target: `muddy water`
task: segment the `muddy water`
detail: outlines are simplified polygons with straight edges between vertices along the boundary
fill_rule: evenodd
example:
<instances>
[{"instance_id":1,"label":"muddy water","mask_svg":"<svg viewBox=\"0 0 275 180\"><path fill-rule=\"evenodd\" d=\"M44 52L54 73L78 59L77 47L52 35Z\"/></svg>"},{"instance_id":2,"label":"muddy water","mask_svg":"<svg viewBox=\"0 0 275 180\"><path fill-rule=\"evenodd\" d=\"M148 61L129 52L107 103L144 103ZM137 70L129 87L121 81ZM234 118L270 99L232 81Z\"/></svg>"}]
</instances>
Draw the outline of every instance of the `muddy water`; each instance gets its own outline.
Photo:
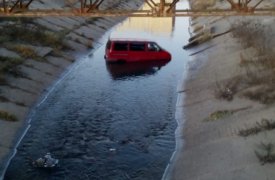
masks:
<instances>
[{"instance_id":1,"label":"muddy water","mask_svg":"<svg viewBox=\"0 0 275 180\"><path fill-rule=\"evenodd\" d=\"M45 100L35 108L32 117L32 126L20 144L18 151L7 170L5 179L10 180L53 180L66 179L70 180L89 179L115 180L132 179L152 180L161 178L175 147L174 132L177 124L174 118L176 100L177 96L176 89L178 82L182 77L187 60L187 56L182 47L188 37L188 18L168 18L164 19L152 18L129 18L102 38L102 46L89 55L82 57L78 62L62 80L56 84ZM104 62L104 46L109 36L116 37L142 38L155 40L164 48L171 52L173 57L172 61L168 62L148 63L140 65L109 65ZM58 168L51 169L38 169L31 166L30 160L43 156L46 152L50 152L61 161Z\"/></svg>"}]
</instances>

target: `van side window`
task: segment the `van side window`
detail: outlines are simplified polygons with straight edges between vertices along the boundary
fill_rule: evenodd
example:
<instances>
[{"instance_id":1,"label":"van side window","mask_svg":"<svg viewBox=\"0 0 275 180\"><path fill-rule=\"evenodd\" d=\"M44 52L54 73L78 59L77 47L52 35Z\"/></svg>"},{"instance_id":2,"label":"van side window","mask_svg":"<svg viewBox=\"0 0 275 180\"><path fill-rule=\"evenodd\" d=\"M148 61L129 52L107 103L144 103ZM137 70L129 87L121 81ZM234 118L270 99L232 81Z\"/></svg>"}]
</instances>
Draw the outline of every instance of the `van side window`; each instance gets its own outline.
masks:
<instances>
[{"instance_id":1,"label":"van side window","mask_svg":"<svg viewBox=\"0 0 275 180\"><path fill-rule=\"evenodd\" d=\"M148 44L148 50L151 51L160 51L160 48L156 43L150 42Z\"/></svg>"},{"instance_id":2,"label":"van side window","mask_svg":"<svg viewBox=\"0 0 275 180\"><path fill-rule=\"evenodd\" d=\"M114 50L119 51L127 51L128 49L128 43L120 42L115 42L114 45Z\"/></svg>"},{"instance_id":3,"label":"van side window","mask_svg":"<svg viewBox=\"0 0 275 180\"><path fill-rule=\"evenodd\" d=\"M145 51L145 43L141 43L137 42L138 43L130 43L130 50L133 51Z\"/></svg>"}]
</instances>

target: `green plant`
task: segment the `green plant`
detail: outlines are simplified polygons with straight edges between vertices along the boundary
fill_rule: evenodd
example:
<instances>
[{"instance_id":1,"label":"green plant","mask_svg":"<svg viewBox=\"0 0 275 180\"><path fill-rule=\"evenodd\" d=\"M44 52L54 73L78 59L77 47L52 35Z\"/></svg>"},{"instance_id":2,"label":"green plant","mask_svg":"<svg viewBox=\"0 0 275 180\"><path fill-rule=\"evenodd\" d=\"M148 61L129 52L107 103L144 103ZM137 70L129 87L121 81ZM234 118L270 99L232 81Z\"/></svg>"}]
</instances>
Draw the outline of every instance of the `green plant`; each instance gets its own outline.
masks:
<instances>
[{"instance_id":1,"label":"green plant","mask_svg":"<svg viewBox=\"0 0 275 180\"><path fill-rule=\"evenodd\" d=\"M5 111L1 110L0 111L0 119L8 121L18 121L17 117L16 116L9 113Z\"/></svg>"},{"instance_id":2,"label":"green plant","mask_svg":"<svg viewBox=\"0 0 275 180\"><path fill-rule=\"evenodd\" d=\"M206 121L213 121L225 118L226 117L230 116L237 112L245 110L251 108L251 106L246 106L248 107L244 107L231 110L219 110L212 113L205 119L203 120Z\"/></svg>"},{"instance_id":3,"label":"green plant","mask_svg":"<svg viewBox=\"0 0 275 180\"><path fill-rule=\"evenodd\" d=\"M233 114L233 112L229 110L220 110L215 112L214 112L209 115L210 116L206 118L205 121L215 121L229 116Z\"/></svg>"}]
</instances>

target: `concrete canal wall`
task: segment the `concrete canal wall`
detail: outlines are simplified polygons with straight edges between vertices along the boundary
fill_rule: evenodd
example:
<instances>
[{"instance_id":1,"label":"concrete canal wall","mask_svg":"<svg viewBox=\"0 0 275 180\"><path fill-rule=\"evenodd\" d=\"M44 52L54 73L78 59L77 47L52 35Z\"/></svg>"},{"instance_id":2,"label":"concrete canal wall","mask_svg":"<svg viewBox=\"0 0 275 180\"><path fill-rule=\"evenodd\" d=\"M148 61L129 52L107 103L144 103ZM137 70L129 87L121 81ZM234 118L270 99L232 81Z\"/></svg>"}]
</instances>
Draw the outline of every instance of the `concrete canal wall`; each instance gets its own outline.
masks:
<instances>
[{"instance_id":1,"label":"concrete canal wall","mask_svg":"<svg viewBox=\"0 0 275 180\"><path fill-rule=\"evenodd\" d=\"M190 32L192 37L201 34L196 38L210 37L187 49L190 55L187 80L181 82L178 88L178 98L176 118L179 125L176 133L177 147L164 179L183 180L237 180L275 179L274 164L274 141L275 135L274 126L275 122L274 99L274 54L274 17L199 17L190 19ZM262 7L274 7L275 1L267 1ZM214 7L226 7L225 1L219 1Z\"/></svg>"},{"instance_id":2,"label":"concrete canal wall","mask_svg":"<svg viewBox=\"0 0 275 180\"><path fill-rule=\"evenodd\" d=\"M5 19L1 19L0 26L1 31L0 36L1 43L0 48L0 135L0 180L11 157L15 152L15 148L20 138L28 126L27 118L31 110L39 100L42 94L47 94L47 88L53 84L62 74L69 67L80 57L86 54L93 49L101 45L98 41L102 36L106 32L115 25L125 19L125 17L107 18L59 17L42 17L44 18L29 19L25 18L17 19L13 18ZM138 9L144 2L140 0L129 0L125 1L115 0L101 5L104 9L110 7L118 9ZM74 4L75 1L56 1L40 0L32 3L31 8L40 7L65 8Z\"/></svg>"}]
</instances>

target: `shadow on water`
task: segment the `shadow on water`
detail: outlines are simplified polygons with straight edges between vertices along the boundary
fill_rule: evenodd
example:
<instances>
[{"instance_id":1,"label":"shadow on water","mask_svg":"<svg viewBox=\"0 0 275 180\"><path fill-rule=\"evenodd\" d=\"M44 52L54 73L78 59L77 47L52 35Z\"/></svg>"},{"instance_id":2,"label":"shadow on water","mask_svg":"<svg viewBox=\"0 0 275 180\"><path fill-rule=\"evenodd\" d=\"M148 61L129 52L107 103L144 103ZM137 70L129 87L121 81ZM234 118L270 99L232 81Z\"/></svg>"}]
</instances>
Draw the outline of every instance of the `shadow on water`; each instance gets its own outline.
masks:
<instances>
[{"instance_id":1,"label":"shadow on water","mask_svg":"<svg viewBox=\"0 0 275 180\"><path fill-rule=\"evenodd\" d=\"M161 60L161 61L138 62L128 63L106 63L106 67L113 80L121 80L138 77L143 76L153 75L159 71L163 66L167 65L170 61L165 61Z\"/></svg>"}]
</instances>

